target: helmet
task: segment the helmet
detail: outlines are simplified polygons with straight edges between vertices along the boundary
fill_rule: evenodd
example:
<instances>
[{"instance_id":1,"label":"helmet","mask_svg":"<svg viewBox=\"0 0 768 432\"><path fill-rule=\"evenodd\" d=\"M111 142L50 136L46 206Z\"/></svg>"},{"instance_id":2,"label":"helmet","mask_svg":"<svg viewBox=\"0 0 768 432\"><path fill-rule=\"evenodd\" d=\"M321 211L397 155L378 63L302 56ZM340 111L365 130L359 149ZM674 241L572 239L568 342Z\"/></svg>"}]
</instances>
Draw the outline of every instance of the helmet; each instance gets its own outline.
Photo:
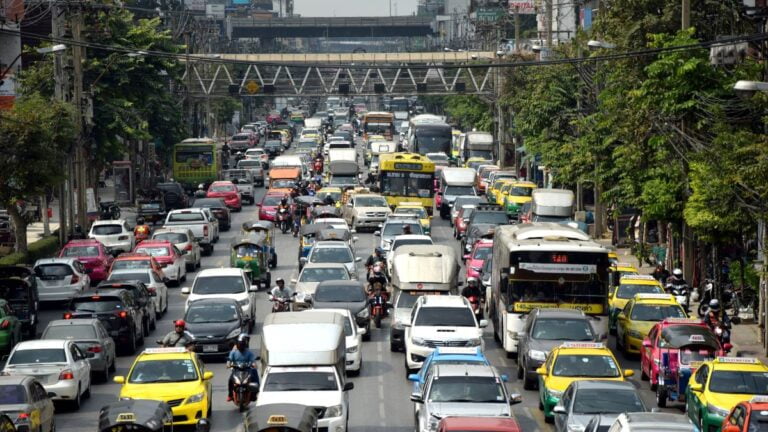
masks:
<instances>
[{"instance_id":1,"label":"helmet","mask_svg":"<svg viewBox=\"0 0 768 432\"><path fill-rule=\"evenodd\" d=\"M282 283L280 282L284 283L284 279L282 278L277 278L276 281L277 284Z\"/></svg>"},{"instance_id":2,"label":"helmet","mask_svg":"<svg viewBox=\"0 0 768 432\"><path fill-rule=\"evenodd\" d=\"M467 285L475 285L478 283L478 279L474 277L468 277L466 281L467 283Z\"/></svg>"},{"instance_id":3,"label":"helmet","mask_svg":"<svg viewBox=\"0 0 768 432\"><path fill-rule=\"evenodd\" d=\"M376 247L375 250L376 253L381 254L384 252L383 248L381 247Z\"/></svg>"},{"instance_id":4,"label":"helmet","mask_svg":"<svg viewBox=\"0 0 768 432\"><path fill-rule=\"evenodd\" d=\"M241 333L238 337L236 343L239 349L247 348L248 347L250 338L248 334L244 333Z\"/></svg>"},{"instance_id":5,"label":"helmet","mask_svg":"<svg viewBox=\"0 0 768 432\"><path fill-rule=\"evenodd\" d=\"M283 197L281 200L281 204L283 205L287 205L287 201L288 201L286 197Z\"/></svg>"},{"instance_id":6,"label":"helmet","mask_svg":"<svg viewBox=\"0 0 768 432\"><path fill-rule=\"evenodd\" d=\"M184 320L180 319L173 322L175 327L179 327L186 328L186 324Z\"/></svg>"},{"instance_id":7,"label":"helmet","mask_svg":"<svg viewBox=\"0 0 768 432\"><path fill-rule=\"evenodd\" d=\"M674 276L679 278L683 276L683 273L681 269L677 268L675 268L672 273L673 273Z\"/></svg>"},{"instance_id":8,"label":"helmet","mask_svg":"<svg viewBox=\"0 0 768 432\"><path fill-rule=\"evenodd\" d=\"M142 217L137 217L136 220L136 224L139 225L143 225L145 223L145 219Z\"/></svg>"},{"instance_id":9,"label":"helmet","mask_svg":"<svg viewBox=\"0 0 768 432\"><path fill-rule=\"evenodd\" d=\"M718 299L712 299L709 303L709 309L714 312L719 312L720 308L720 303Z\"/></svg>"}]
</instances>

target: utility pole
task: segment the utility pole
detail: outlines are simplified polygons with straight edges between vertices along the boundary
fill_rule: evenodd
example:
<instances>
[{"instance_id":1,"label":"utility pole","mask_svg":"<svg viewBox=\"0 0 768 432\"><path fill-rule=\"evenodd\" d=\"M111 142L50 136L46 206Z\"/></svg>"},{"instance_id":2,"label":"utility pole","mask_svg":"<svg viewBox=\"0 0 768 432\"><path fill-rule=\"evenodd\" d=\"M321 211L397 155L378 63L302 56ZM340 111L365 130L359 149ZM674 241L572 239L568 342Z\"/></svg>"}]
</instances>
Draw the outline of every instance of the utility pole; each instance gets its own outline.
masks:
<instances>
[{"instance_id":1,"label":"utility pole","mask_svg":"<svg viewBox=\"0 0 768 432\"><path fill-rule=\"evenodd\" d=\"M546 44L547 48L551 49L553 40L552 34L553 30L553 3L552 5L553 0L546 0Z\"/></svg>"},{"instance_id":2,"label":"utility pole","mask_svg":"<svg viewBox=\"0 0 768 432\"><path fill-rule=\"evenodd\" d=\"M85 230L88 224L87 213L87 201L86 197L87 181L86 175L87 167L83 135L84 128L83 115L83 65L84 57L83 48L79 45L81 38L83 19L83 13L78 7L71 22L72 39L74 43L72 47L73 53L73 96L77 119L76 125L77 139L75 153L75 177L77 184L77 216L78 224Z\"/></svg>"},{"instance_id":3,"label":"utility pole","mask_svg":"<svg viewBox=\"0 0 768 432\"><path fill-rule=\"evenodd\" d=\"M690 4L690 0L682 0L682 14L681 18L682 28L684 31L690 27L690 15L691 11Z\"/></svg>"},{"instance_id":4,"label":"utility pole","mask_svg":"<svg viewBox=\"0 0 768 432\"><path fill-rule=\"evenodd\" d=\"M521 48L520 37L521 33L520 32L520 16L519 9L515 6L514 15L514 19L515 35L514 33L515 41L515 49L516 53L519 53Z\"/></svg>"},{"instance_id":5,"label":"utility pole","mask_svg":"<svg viewBox=\"0 0 768 432\"><path fill-rule=\"evenodd\" d=\"M70 189L69 184L71 178L67 176L64 181L60 184L58 189L59 199L59 240L62 247L68 239L68 220L67 216L68 212L69 193ZM53 57L54 64L55 98L60 101L65 101L66 97L66 85L65 81L62 55L54 52ZM63 12L59 2L52 2L52 34L54 38L61 38L64 34L64 26L62 22ZM70 155L66 155L63 162L66 174L71 164Z\"/></svg>"}]
</instances>

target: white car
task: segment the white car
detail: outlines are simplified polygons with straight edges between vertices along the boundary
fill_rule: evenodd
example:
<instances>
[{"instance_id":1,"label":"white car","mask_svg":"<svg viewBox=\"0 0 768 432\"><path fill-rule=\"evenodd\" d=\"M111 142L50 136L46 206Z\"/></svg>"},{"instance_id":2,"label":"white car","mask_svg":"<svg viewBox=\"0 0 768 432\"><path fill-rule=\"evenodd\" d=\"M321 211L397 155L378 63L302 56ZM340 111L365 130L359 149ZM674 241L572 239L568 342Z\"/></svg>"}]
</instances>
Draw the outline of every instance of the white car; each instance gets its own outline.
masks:
<instances>
[{"instance_id":1,"label":"white car","mask_svg":"<svg viewBox=\"0 0 768 432\"><path fill-rule=\"evenodd\" d=\"M404 341L405 345L405 363L408 373L414 372L421 368L425 358L438 346L463 347L483 347L482 329L487 326L487 320L482 320L478 323L467 299L461 296L420 296L415 303L411 322L402 324L405 329Z\"/></svg>"},{"instance_id":2,"label":"white car","mask_svg":"<svg viewBox=\"0 0 768 432\"><path fill-rule=\"evenodd\" d=\"M169 241L181 251L186 251L186 254L184 255L187 271L193 271L201 266L201 259L202 253L199 243L195 240L194 235L189 229L183 228L159 228L152 235L152 240L162 240Z\"/></svg>"},{"instance_id":3,"label":"white car","mask_svg":"<svg viewBox=\"0 0 768 432\"><path fill-rule=\"evenodd\" d=\"M102 243L109 252L119 251L124 252L131 252L135 244L135 239L133 231L129 228L125 220L99 220L93 222L89 234L89 238L97 240Z\"/></svg>"},{"instance_id":4,"label":"white car","mask_svg":"<svg viewBox=\"0 0 768 432\"><path fill-rule=\"evenodd\" d=\"M185 313L190 302L202 298L218 297L231 298L237 301L241 308L243 315L248 321L249 332L253 331L256 318L256 294L258 286L251 286L248 275L241 268L219 268L217 269L206 269L198 273L191 287L184 287L181 291L181 295L187 295L187 300L185 304Z\"/></svg>"},{"instance_id":5,"label":"white car","mask_svg":"<svg viewBox=\"0 0 768 432\"><path fill-rule=\"evenodd\" d=\"M351 280L352 278L347 268L344 264L336 263L308 263L302 269L297 279L290 280L294 285L294 291L297 295L294 305L294 310L302 310L309 307L308 301L315 292L317 285L321 282L329 280Z\"/></svg>"},{"instance_id":6,"label":"white car","mask_svg":"<svg viewBox=\"0 0 768 432\"><path fill-rule=\"evenodd\" d=\"M345 343L346 347L345 362L345 370L351 375L359 375L362 368L362 337L367 333L366 328L358 327L355 319L350 310L346 309L319 309L318 311L323 313L328 312L337 312L345 317L344 325ZM303 313L311 313L317 310L309 309Z\"/></svg>"},{"instance_id":7,"label":"white car","mask_svg":"<svg viewBox=\"0 0 768 432\"><path fill-rule=\"evenodd\" d=\"M388 274L393 274L393 262L394 254L398 247L406 245L433 245L434 243L432 238L428 235L416 234L412 234L408 235L401 235L394 237L389 250L386 254L385 258L388 266Z\"/></svg>"},{"instance_id":8,"label":"white car","mask_svg":"<svg viewBox=\"0 0 768 432\"><path fill-rule=\"evenodd\" d=\"M374 232L374 236L381 236L380 246L385 252L390 250L395 237L404 235L404 228L406 225L410 227L411 234L418 235L424 235L422 227L418 219L412 218L390 218L382 225L380 225L380 229Z\"/></svg>"},{"instance_id":9,"label":"white car","mask_svg":"<svg viewBox=\"0 0 768 432\"><path fill-rule=\"evenodd\" d=\"M80 408L82 398L88 398L91 394L91 368L88 358L92 357L94 353L85 353L71 340L57 340L35 340L19 342L12 350L2 371L3 375L25 375L32 376L40 382L53 401L67 401L76 409Z\"/></svg>"},{"instance_id":10,"label":"white car","mask_svg":"<svg viewBox=\"0 0 768 432\"><path fill-rule=\"evenodd\" d=\"M351 228L357 230L361 227L369 228L375 230L379 225L383 223L392 212L386 200L383 196L375 194L355 194L349 198L343 208L343 216L345 220Z\"/></svg>"},{"instance_id":11,"label":"white car","mask_svg":"<svg viewBox=\"0 0 768 432\"><path fill-rule=\"evenodd\" d=\"M353 279L357 279L357 270L356 263L361 261L361 257L355 257L353 252L347 243L343 241L321 241L315 243L307 256L300 259L302 266L307 263L340 263L345 265L350 275Z\"/></svg>"},{"instance_id":12,"label":"white car","mask_svg":"<svg viewBox=\"0 0 768 432\"><path fill-rule=\"evenodd\" d=\"M33 269L37 283L39 301L44 302L67 301L84 290L90 288L90 282L89 271L85 269L84 265L75 258L45 258L36 261Z\"/></svg>"},{"instance_id":13,"label":"white car","mask_svg":"<svg viewBox=\"0 0 768 432\"><path fill-rule=\"evenodd\" d=\"M107 279L108 282L119 281L139 281L145 284L151 296L154 297L154 301L156 316L161 316L167 311L168 305L168 294L167 287L164 281L160 279L152 269L124 269L112 270Z\"/></svg>"}]
</instances>

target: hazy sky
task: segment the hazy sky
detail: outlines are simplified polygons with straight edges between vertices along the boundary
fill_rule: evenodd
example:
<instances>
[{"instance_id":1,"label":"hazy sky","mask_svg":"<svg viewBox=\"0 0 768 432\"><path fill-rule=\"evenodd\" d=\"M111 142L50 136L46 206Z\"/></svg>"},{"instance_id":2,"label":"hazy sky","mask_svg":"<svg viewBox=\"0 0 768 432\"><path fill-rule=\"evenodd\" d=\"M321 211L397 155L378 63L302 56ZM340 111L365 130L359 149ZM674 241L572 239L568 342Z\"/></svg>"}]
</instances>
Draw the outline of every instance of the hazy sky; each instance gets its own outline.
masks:
<instances>
[{"instance_id":1,"label":"hazy sky","mask_svg":"<svg viewBox=\"0 0 768 432\"><path fill-rule=\"evenodd\" d=\"M294 13L299 14L305 17L330 17L334 16L345 17L376 16L388 16L391 2L392 8L392 15L411 15L416 12L416 8L417 0L294 0Z\"/></svg>"}]
</instances>

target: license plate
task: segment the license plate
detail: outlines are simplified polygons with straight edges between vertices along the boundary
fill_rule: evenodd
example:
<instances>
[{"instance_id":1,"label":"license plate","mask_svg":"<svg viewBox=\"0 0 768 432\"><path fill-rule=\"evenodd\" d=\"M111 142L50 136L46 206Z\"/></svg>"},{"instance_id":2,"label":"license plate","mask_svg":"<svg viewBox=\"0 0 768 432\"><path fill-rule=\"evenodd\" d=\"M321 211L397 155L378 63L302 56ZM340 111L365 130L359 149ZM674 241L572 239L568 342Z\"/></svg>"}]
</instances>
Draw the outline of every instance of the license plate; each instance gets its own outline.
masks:
<instances>
[{"instance_id":1,"label":"license plate","mask_svg":"<svg viewBox=\"0 0 768 432\"><path fill-rule=\"evenodd\" d=\"M218 350L218 345L203 345L203 352L217 352Z\"/></svg>"}]
</instances>

